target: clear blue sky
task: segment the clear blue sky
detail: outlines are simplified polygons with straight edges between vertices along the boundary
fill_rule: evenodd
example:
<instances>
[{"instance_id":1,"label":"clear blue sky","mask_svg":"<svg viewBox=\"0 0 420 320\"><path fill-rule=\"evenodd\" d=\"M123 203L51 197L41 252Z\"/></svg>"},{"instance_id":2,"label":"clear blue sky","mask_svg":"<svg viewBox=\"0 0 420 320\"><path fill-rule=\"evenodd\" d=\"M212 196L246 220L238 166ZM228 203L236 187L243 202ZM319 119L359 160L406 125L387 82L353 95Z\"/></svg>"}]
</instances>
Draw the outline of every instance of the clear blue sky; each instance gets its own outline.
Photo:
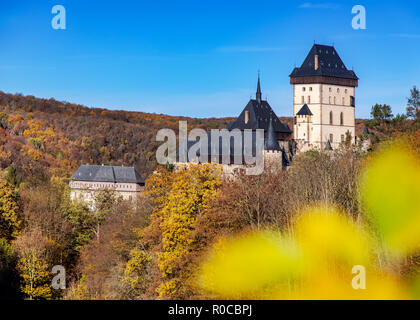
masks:
<instances>
[{"instance_id":1,"label":"clear blue sky","mask_svg":"<svg viewBox=\"0 0 420 320\"><path fill-rule=\"evenodd\" d=\"M68 101L89 106L200 117L237 116L256 89L257 70L261 70L263 97L267 97L278 116L292 116L292 90L288 76L295 65L300 65L314 42L335 46L347 67L353 68L360 79L357 93L356 117L368 117L374 103L389 103L395 113L404 112L409 89L414 85L420 86L420 1L281 1L215 0L137 1L60 0L50 1L34 0L5 1L0 2L0 90L9 92ZM52 7L57 4L65 6L67 13L67 30L55 30L51 28ZM351 8L357 4L365 5L367 12L367 30L353 30Z\"/></svg>"}]
</instances>

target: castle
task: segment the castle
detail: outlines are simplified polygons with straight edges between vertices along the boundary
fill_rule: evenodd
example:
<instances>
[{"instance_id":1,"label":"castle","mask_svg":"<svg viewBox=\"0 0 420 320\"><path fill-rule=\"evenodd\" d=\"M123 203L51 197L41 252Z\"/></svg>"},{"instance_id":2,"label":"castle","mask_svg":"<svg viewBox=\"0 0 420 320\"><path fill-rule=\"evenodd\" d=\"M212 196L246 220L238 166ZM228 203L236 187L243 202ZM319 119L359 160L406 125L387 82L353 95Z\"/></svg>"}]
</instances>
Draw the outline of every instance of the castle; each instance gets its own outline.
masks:
<instances>
[{"instance_id":1,"label":"castle","mask_svg":"<svg viewBox=\"0 0 420 320\"><path fill-rule=\"evenodd\" d=\"M352 143L356 143L355 130L355 89L358 85L358 78L353 70L348 70L333 46L314 44L300 67L294 69L290 75L290 82L293 86L293 132L286 123L281 122L267 101L263 100L259 75L255 99L250 99L236 120L228 124L227 131L233 134L226 142L220 137L213 137L209 132L206 137L207 147L197 147L198 141L187 139L181 143L180 148L186 151L195 150L192 157L188 151L183 162L177 162L177 167L184 166L191 162L204 162L223 163L223 171L228 175L247 167L245 156L245 131L252 131L252 154L256 157L257 149L256 142L258 129L263 130L264 134L263 157L265 161L273 161L280 164L284 168L288 167L297 153L309 150L333 150L346 140ZM106 188L114 190L128 200L133 200L143 189L145 183L133 167L90 166L81 166L74 174L70 183L72 199L81 197L92 202L95 192ZM211 148L211 142L212 138L217 140L217 148ZM240 164L236 162L238 156L236 147L239 147ZM233 131L240 134L238 141L234 136ZM228 154L226 158L226 149Z\"/></svg>"},{"instance_id":2,"label":"castle","mask_svg":"<svg viewBox=\"0 0 420 320\"><path fill-rule=\"evenodd\" d=\"M329 46L314 44L301 66L294 69L290 75L290 82L293 86L294 139L298 144L298 151L304 151L310 149L326 149L336 148L348 138L355 144L355 89L358 85L358 78L354 72L347 69L333 46Z\"/></svg>"},{"instance_id":3,"label":"castle","mask_svg":"<svg viewBox=\"0 0 420 320\"><path fill-rule=\"evenodd\" d=\"M355 89L358 85L358 78L354 72L347 69L333 46L329 46L314 44L300 67L294 69L290 75L290 82L293 86L293 109L294 123L292 132L287 124L281 122L267 101L262 99L260 77L258 76L257 87L255 99L250 100L236 120L228 124L227 129L230 133L237 129L242 133L242 146L244 141L244 130L264 130L264 161L275 161L282 164L283 168L288 168L296 154L310 150L332 150L338 148L341 143L347 141L355 145ZM223 162L224 173L231 173L246 166L244 162L240 165L234 164L232 160L228 163ZM230 154L234 154L234 139L230 139ZM216 150L215 163L223 163L218 159L222 154ZM196 140L187 141L187 149L196 144ZM205 159L211 159L210 150L199 150L206 153ZM200 162L197 156L192 159L187 159L187 162ZM212 141L209 134L206 141ZM253 150L257 149L253 145Z\"/></svg>"}]
</instances>

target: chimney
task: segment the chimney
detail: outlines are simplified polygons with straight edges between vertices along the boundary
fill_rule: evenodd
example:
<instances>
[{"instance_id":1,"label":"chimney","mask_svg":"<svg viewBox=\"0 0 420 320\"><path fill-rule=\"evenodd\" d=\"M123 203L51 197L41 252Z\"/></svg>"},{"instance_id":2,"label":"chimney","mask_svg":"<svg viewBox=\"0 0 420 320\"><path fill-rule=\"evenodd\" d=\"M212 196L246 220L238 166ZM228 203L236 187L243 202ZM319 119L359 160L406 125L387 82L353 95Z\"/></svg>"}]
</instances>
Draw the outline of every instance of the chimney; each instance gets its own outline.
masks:
<instances>
[{"instance_id":1,"label":"chimney","mask_svg":"<svg viewBox=\"0 0 420 320\"><path fill-rule=\"evenodd\" d=\"M315 55L315 70L318 70L319 65L318 64L318 55Z\"/></svg>"}]
</instances>

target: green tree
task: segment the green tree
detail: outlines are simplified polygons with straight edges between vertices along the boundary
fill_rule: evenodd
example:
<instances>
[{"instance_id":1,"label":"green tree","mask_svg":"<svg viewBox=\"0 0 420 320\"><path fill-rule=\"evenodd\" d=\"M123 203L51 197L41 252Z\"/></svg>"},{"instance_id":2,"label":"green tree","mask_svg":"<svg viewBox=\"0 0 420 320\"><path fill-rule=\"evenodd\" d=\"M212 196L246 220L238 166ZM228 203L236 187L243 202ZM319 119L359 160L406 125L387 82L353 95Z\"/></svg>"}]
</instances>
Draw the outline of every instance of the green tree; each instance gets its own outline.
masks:
<instances>
[{"instance_id":1,"label":"green tree","mask_svg":"<svg viewBox=\"0 0 420 320\"><path fill-rule=\"evenodd\" d=\"M407 106L406 110L407 112L407 117L413 119L417 121L420 119L420 93L416 86L414 86L410 91L410 96L407 100Z\"/></svg>"},{"instance_id":2,"label":"green tree","mask_svg":"<svg viewBox=\"0 0 420 320\"><path fill-rule=\"evenodd\" d=\"M382 124L385 122L383 121L390 120L393 116L392 111L390 106L385 104L381 105L382 104L375 104L372 108L371 112L371 116L380 123Z\"/></svg>"},{"instance_id":3,"label":"green tree","mask_svg":"<svg viewBox=\"0 0 420 320\"><path fill-rule=\"evenodd\" d=\"M95 224L95 218L88 205L88 204L82 201L74 201L70 206L66 215L66 219L71 225L73 229L73 246L74 250L78 251L86 244L90 242L93 236L93 232L92 230Z\"/></svg>"}]
</instances>

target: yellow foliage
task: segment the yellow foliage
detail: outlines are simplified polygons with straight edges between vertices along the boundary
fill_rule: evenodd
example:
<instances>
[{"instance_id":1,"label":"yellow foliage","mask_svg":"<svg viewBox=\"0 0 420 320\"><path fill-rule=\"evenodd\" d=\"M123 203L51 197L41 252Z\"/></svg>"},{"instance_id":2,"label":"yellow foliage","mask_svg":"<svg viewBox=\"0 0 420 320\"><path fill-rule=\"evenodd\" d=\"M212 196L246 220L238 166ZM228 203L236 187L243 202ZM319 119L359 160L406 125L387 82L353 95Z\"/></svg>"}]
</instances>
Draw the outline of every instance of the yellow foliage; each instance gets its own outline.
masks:
<instances>
[{"instance_id":1,"label":"yellow foliage","mask_svg":"<svg viewBox=\"0 0 420 320\"><path fill-rule=\"evenodd\" d=\"M39 150L33 148L26 145L24 145L21 150L22 152L27 154L32 161L38 161L43 158L43 153Z\"/></svg>"},{"instance_id":2,"label":"yellow foliage","mask_svg":"<svg viewBox=\"0 0 420 320\"><path fill-rule=\"evenodd\" d=\"M297 242L299 243L307 260L305 265L307 270L313 272L317 272L321 269L334 268L338 266L345 266L347 271L355 265L366 265L370 264L370 251L373 247L370 233L363 225L354 223L343 214L331 209L324 209L316 208L303 213L298 217L295 226L294 231Z\"/></svg>"},{"instance_id":3,"label":"yellow foliage","mask_svg":"<svg viewBox=\"0 0 420 320\"><path fill-rule=\"evenodd\" d=\"M21 221L18 214L19 208L14 188L12 186L2 179L0 179L0 238L10 239L17 236L20 229Z\"/></svg>"},{"instance_id":4,"label":"yellow foliage","mask_svg":"<svg viewBox=\"0 0 420 320\"><path fill-rule=\"evenodd\" d=\"M127 283L134 289L140 284L143 279L142 275L143 275L147 265L151 260L150 255L146 251L138 249L139 248L134 248L130 253L131 258L127 263L125 270L125 276L122 283Z\"/></svg>"},{"instance_id":5,"label":"yellow foliage","mask_svg":"<svg viewBox=\"0 0 420 320\"><path fill-rule=\"evenodd\" d=\"M194 224L198 215L203 213L204 209L208 207L211 200L216 194L221 182L221 171L219 167L210 164L192 165L185 169L170 171L160 168L147 180L145 193L155 205L155 209L151 217L151 223L148 229L152 234L157 227L161 240L161 244L156 253L157 260L163 281L157 290L160 297L171 297L176 295L181 284L183 275L177 267L188 254L192 244L191 233L194 229ZM126 273L140 269L133 273L141 274L144 263L144 254L136 249L132 253L132 258L127 265ZM139 281L134 278L134 285ZM142 234L149 232L145 230Z\"/></svg>"},{"instance_id":6,"label":"yellow foliage","mask_svg":"<svg viewBox=\"0 0 420 320\"><path fill-rule=\"evenodd\" d=\"M52 294L51 289L51 275L49 271L48 264L43 261L37 254L35 249L27 249L19 260L18 263L17 268L19 271L23 281L21 287L22 292L27 295L31 299L47 299L51 298Z\"/></svg>"},{"instance_id":7,"label":"yellow foliage","mask_svg":"<svg viewBox=\"0 0 420 320\"><path fill-rule=\"evenodd\" d=\"M407 145L394 143L381 152L377 157L374 157L364 174L362 188L364 202L372 219L381 235L385 245L392 255L402 257L412 252L420 247L420 159Z\"/></svg>"},{"instance_id":8,"label":"yellow foliage","mask_svg":"<svg viewBox=\"0 0 420 320\"><path fill-rule=\"evenodd\" d=\"M350 216L330 208L326 209L313 208L299 215L290 230L281 236L266 231L246 235L229 241L223 240L216 245L198 273L198 285L213 298L284 299L400 299L415 298L419 296L419 285L410 284L408 280L402 278L391 266L399 264L402 258L420 248L420 169L419 160L408 148L394 145L381 153L370 162L362 179L363 191L363 200L374 223L374 230L365 222L354 222ZM358 288L357 281L367 286ZM392 255L387 257L389 251Z\"/></svg>"},{"instance_id":9,"label":"yellow foliage","mask_svg":"<svg viewBox=\"0 0 420 320\"><path fill-rule=\"evenodd\" d=\"M239 237L230 241L223 239L216 244L217 250L214 250L210 257L209 262L204 264L201 271L202 275L200 281L202 286L212 295L221 296L225 298L268 298L278 286L287 285L289 280L294 278L301 272L303 267L301 253L294 243L278 234L266 231Z\"/></svg>"},{"instance_id":10,"label":"yellow foliage","mask_svg":"<svg viewBox=\"0 0 420 320\"><path fill-rule=\"evenodd\" d=\"M89 289L87 283L87 279L86 275L83 274L77 284L75 289L71 293L71 298L77 300L86 300L90 299Z\"/></svg>"}]
</instances>

